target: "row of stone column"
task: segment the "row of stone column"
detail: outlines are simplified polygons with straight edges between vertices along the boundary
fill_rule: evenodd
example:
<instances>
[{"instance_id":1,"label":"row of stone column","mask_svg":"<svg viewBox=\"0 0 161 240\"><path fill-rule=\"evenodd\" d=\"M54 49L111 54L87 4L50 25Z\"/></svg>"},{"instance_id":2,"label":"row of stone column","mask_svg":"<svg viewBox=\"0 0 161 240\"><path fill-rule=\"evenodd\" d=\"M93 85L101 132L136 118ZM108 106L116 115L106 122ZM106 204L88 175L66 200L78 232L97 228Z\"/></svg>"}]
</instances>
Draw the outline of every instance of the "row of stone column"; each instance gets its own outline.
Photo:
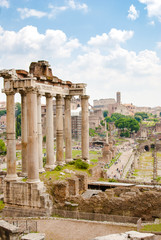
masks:
<instances>
[{"instance_id":1,"label":"row of stone column","mask_svg":"<svg viewBox=\"0 0 161 240\"><path fill-rule=\"evenodd\" d=\"M43 170L42 145L42 136L41 113L41 94L34 89L29 89L26 91L21 91L21 125L22 147L22 174L27 175L28 177L28 182L35 182L39 181L39 172ZM71 96L65 96L65 129L63 129L63 97L60 95L56 95L56 160L54 155L53 116L53 94L46 94L46 158L47 158L45 167L48 169L53 169L57 165L64 164L64 153L63 148L64 142L63 135L63 131L65 131L65 162L68 162L72 160L72 149L71 126ZM17 179L16 168L16 153L15 130L15 117L14 98L15 92L6 93L7 97L7 173L6 180L13 180ZM88 96L81 96L82 116L82 159L87 160L89 159L89 132L88 109Z\"/></svg>"}]
</instances>

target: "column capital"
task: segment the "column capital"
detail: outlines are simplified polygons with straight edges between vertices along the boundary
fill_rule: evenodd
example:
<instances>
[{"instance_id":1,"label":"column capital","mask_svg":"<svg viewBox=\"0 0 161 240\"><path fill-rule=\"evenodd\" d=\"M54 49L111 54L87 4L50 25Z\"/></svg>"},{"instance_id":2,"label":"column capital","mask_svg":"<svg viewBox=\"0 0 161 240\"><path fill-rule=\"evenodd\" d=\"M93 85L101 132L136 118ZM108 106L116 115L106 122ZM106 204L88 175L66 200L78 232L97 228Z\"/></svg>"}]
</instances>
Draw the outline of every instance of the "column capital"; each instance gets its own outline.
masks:
<instances>
[{"instance_id":1,"label":"column capital","mask_svg":"<svg viewBox=\"0 0 161 240\"><path fill-rule=\"evenodd\" d=\"M62 99L63 99L63 96L60 94L56 94L56 99L59 99L57 100Z\"/></svg>"},{"instance_id":2,"label":"column capital","mask_svg":"<svg viewBox=\"0 0 161 240\"><path fill-rule=\"evenodd\" d=\"M56 95L55 94L49 93L45 93L45 97L48 98L52 98Z\"/></svg>"},{"instance_id":3,"label":"column capital","mask_svg":"<svg viewBox=\"0 0 161 240\"><path fill-rule=\"evenodd\" d=\"M64 99L71 100L72 98L72 96L70 95L66 95L64 98Z\"/></svg>"},{"instance_id":4,"label":"column capital","mask_svg":"<svg viewBox=\"0 0 161 240\"><path fill-rule=\"evenodd\" d=\"M35 93L33 94L37 93L36 94L38 93L38 89L33 87L30 87L26 89L26 93Z\"/></svg>"},{"instance_id":5,"label":"column capital","mask_svg":"<svg viewBox=\"0 0 161 240\"><path fill-rule=\"evenodd\" d=\"M91 97L88 95L81 95L81 97L80 95L81 99L87 99L87 100Z\"/></svg>"},{"instance_id":6,"label":"column capital","mask_svg":"<svg viewBox=\"0 0 161 240\"><path fill-rule=\"evenodd\" d=\"M22 95L20 96L26 96L27 95L27 91L25 90L21 90L18 92Z\"/></svg>"},{"instance_id":7,"label":"column capital","mask_svg":"<svg viewBox=\"0 0 161 240\"><path fill-rule=\"evenodd\" d=\"M4 93L8 96L9 95L15 95L16 91L14 90L9 90L11 91L4 90L3 93Z\"/></svg>"},{"instance_id":8,"label":"column capital","mask_svg":"<svg viewBox=\"0 0 161 240\"><path fill-rule=\"evenodd\" d=\"M37 95L41 97L42 95L43 97L43 92L42 92L38 90L37 93Z\"/></svg>"}]
</instances>

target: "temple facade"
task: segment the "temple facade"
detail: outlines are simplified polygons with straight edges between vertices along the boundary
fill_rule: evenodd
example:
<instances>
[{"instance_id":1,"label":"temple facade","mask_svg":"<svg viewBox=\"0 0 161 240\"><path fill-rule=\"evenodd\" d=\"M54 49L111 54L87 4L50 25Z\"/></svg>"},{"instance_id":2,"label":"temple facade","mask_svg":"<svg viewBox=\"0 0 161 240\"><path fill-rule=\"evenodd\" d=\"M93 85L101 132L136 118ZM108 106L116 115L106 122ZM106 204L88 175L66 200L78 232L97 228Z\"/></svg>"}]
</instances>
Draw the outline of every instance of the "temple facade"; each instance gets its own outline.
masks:
<instances>
[{"instance_id":1,"label":"temple facade","mask_svg":"<svg viewBox=\"0 0 161 240\"><path fill-rule=\"evenodd\" d=\"M75 84L69 81L64 81L54 76L48 62L46 61L39 61L30 63L29 71L12 69L12 70L0 70L0 76L4 78L4 87L2 91L6 94L7 100L7 175L5 179L5 193L6 212L14 206L25 207L25 206L32 211L32 208L37 211L42 205L40 195L43 193L44 186L39 179L39 172L43 171L42 148L42 134L41 111L41 96L46 96L46 154L47 158L45 168L50 170L54 169L56 165L61 165L72 160L72 147L71 124L71 100L73 96L79 96L81 100L82 115L81 126L81 135L82 159L89 161L89 132L88 109L88 102L89 96L86 95L86 84L81 83ZM27 176L27 182L22 184L20 182L16 172L16 151L15 128L15 102L14 98L16 93L21 93L21 123L22 145L22 175ZM53 122L53 101L54 97L56 101L56 159L54 155L54 147L53 136L55 124ZM31 191L32 187L38 193L36 193L40 198L37 202L40 200L39 206L32 205L32 198L34 199L34 191ZM62 103L65 102L65 124L63 124L63 112ZM64 146L64 134L65 136L65 160L63 150ZM19 191L17 200L14 192ZM44 201L44 207L47 206L45 200ZM47 202L50 200L47 196Z\"/></svg>"}]
</instances>

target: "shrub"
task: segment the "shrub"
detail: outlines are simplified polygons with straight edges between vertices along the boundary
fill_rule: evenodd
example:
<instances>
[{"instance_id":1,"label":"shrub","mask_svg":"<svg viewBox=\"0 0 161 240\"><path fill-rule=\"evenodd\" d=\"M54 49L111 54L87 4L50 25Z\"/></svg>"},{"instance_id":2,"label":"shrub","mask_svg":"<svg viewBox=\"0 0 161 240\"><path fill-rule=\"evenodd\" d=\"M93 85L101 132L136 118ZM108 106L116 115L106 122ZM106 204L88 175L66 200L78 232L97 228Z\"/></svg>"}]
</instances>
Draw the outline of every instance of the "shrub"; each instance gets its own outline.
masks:
<instances>
[{"instance_id":1,"label":"shrub","mask_svg":"<svg viewBox=\"0 0 161 240\"><path fill-rule=\"evenodd\" d=\"M71 165L75 165L75 161L71 161L67 164Z\"/></svg>"},{"instance_id":2,"label":"shrub","mask_svg":"<svg viewBox=\"0 0 161 240\"><path fill-rule=\"evenodd\" d=\"M80 159L79 159L75 161L75 167L79 169L88 169L89 165L88 163L83 161Z\"/></svg>"},{"instance_id":3,"label":"shrub","mask_svg":"<svg viewBox=\"0 0 161 240\"><path fill-rule=\"evenodd\" d=\"M45 166L46 162L46 157L43 157L43 166Z\"/></svg>"},{"instance_id":4,"label":"shrub","mask_svg":"<svg viewBox=\"0 0 161 240\"><path fill-rule=\"evenodd\" d=\"M58 166L60 165L56 166L54 170L57 171L61 171L62 170L62 166Z\"/></svg>"}]
</instances>

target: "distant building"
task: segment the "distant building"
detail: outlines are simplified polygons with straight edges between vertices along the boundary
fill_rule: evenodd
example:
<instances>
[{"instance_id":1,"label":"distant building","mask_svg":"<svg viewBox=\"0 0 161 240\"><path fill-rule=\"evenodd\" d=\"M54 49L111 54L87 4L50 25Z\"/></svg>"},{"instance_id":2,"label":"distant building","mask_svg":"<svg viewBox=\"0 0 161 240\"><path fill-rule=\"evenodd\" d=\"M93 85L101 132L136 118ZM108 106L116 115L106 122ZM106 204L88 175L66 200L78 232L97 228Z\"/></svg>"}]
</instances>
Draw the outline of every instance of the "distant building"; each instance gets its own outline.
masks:
<instances>
[{"instance_id":1,"label":"distant building","mask_svg":"<svg viewBox=\"0 0 161 240\"><path fill-rule=\"evenodd\" d=\"M0 110L6 110L6 102L0 102Z\"/></svg>"},{"instance_id":2,"label":"distant building","mask_svg":"<svg viewBox=\"0 0 161 240\"><path fill-rule=\"evenodd\" d=\"M121 93L119 92L116 93L116 98L117 104L119 104L120 106L121 102Z\"/></svg>"},{"instance_id":3,"label":"distant building","mask_svg":"<svg viewBox=\"0 0 161 240\"><path fill-rule=\"evenodd\" d=\"M71 110L71 118L72 134L72 139L80 140L81 138L81 107L78 108L74 110Z\"/></svg>"}]
</instances>

